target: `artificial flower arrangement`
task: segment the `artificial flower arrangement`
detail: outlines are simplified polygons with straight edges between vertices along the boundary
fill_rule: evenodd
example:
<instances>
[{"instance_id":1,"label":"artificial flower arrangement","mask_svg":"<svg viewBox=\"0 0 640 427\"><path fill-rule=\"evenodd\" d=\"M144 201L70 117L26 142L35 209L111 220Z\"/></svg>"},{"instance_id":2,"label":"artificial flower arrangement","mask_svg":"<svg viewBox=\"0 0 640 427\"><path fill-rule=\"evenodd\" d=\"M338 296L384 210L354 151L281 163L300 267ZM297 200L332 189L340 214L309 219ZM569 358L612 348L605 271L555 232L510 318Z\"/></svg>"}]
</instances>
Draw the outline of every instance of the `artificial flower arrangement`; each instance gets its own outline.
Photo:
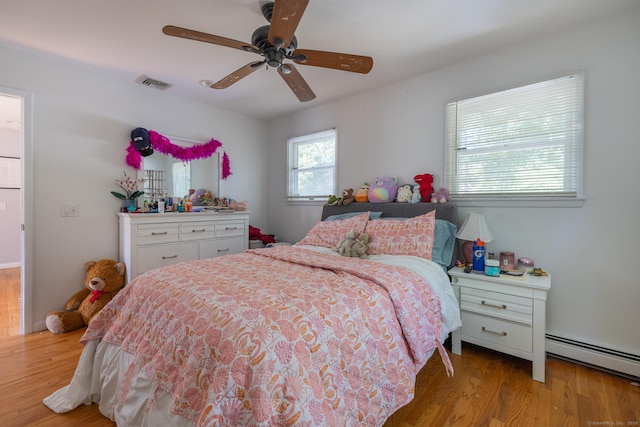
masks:
<instances>
[{"instance_id":1,"label":"artificial flower arrangement","mask_svg":"<svg viewBox=\"0 0 640 427\"><path fill-rule=\"evenodd\" d=\"M123 200L129 200L130 202L128 208L130 211L135 209L135 205L134 201L139 197L145 193L137 189L139 184L144 183L144 178L139 178L135 179L127 175L125 171L124 173L123 171L124 179L117 179L115 180L122 190L124 190L125 194L114 191L110 192L117 198Z\"/></svg>"}]
</instances>

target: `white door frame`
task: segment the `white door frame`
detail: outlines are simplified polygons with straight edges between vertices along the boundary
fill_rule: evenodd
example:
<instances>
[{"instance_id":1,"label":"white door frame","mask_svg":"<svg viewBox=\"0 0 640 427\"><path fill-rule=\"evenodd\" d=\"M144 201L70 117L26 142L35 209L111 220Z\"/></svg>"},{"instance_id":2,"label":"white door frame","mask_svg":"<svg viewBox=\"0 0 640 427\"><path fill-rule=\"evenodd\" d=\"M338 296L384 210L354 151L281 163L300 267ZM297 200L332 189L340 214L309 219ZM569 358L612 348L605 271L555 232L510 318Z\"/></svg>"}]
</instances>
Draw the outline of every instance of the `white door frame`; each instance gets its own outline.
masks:
<instances>
[{"instance_id":1,"label":"white door frame","mask_svg":"<svg viewBox=\"0 0 640 427\"><path fill-rule=\"evenodd\" d=\"M5 95L21 98L21 156L22 163L21 174L21 209L20 216L21 226L20 243L21 273L21 334L27 334L33 332L33 245L34 240L33 227L33 190L34 186L33 177L33 93L26 91L8 87L0 86L0 95Z\"/></svg>"}]
</instances>

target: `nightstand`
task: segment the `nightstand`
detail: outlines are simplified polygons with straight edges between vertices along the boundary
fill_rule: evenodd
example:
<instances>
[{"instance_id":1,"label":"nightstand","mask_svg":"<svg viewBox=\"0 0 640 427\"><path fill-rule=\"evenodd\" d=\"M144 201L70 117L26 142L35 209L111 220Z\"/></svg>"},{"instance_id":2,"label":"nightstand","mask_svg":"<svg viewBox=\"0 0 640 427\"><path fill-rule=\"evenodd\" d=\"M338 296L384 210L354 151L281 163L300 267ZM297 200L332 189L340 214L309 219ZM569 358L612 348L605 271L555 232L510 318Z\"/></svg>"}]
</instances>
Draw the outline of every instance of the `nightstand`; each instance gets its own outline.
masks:
<instances>
[{"instance_id":1,"label":"nightstand","mask_svg":"<svg viewBox=\"0 0 640 427\"><path fill-rule=\"evenodd\" d=\"M541 382L545 382L545 329L546 301L551 282L551 276L533 276L526 274L522 277L503 275L496 277L475 273L465 273L461 268L455 267L449 270L453 288L460 306L462 321L462 327L452 333L452 353L461 355L461 340L528 360L532 361L532 378Z\"/></svg>"}]
</instances>

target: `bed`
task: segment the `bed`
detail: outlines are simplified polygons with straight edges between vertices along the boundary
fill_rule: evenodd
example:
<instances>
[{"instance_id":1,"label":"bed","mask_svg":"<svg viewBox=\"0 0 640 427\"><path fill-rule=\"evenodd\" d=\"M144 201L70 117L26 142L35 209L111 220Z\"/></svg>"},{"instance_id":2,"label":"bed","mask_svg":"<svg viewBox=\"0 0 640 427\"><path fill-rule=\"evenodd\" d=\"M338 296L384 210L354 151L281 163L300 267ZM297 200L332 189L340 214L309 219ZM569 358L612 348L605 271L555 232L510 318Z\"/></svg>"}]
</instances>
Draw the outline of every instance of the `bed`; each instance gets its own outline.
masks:
<instances>
[{"instance_id":1,"label":"bed","mask_svg":"<svg viewBox=\"0 0 640 427\"><path fill-rule=\"evenodd\" d=\"M85 345L71 383L44 399L44 404L57 413L67 412L82 404L99 403L100 412L121 426L334 425L383 425L386 419L413 398L416 374L436 352L450 375L454 372L443 344L449 333L460 326L460 314L444 268L452 261L448 250L455 240L455 205L393 203L381 204L356 203L345 207L324 207L321 221L296 245L248 250L240 254L176 264L147 272L133 280L104 308L87 329L81 341ZM347 230L371 234L368 259L342 257L331 249Z\"/></svg>"}]
</instances>

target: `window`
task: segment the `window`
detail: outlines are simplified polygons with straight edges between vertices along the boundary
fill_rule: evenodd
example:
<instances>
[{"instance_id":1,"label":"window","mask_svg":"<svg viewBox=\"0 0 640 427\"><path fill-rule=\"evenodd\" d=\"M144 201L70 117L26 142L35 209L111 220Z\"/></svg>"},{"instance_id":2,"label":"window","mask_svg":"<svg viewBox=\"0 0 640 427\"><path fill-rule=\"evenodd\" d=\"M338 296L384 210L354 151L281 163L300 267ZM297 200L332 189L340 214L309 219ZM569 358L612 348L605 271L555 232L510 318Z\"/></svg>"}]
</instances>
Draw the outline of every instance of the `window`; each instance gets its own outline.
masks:
<instances>
[{"instance_id":1,"label":"window","mask_svg":"<svg viewBox=\"0 0 640 427\"><path fill-rule=\"evenodd\" d=\"M307 200L326 199L330 195L335 194L336 182L336 132L334 128L326 131L288 139L288 200Z\"/></svg>"},{"instance_id":2,"label":"window","mask_svg":"<svg viewBox=\"0 0 640 427\"><path fill-rule=\"evenodd\" d=\"M185 195L189 194L189 190L191 187L191 162L181 162L172 162L172 194L176 196L182 197Z\"/></svg>"},{"instance_id":3,"label":"window","mask_svg":"<svg viewBox=\"0 0 640 427\"><path fill-rule=\"evenodd\" d=\"M455 198L500 197L509 198L562 196L573 198L582 197L583 117L583 74L574 74L563 77L469 99L448 103L446 111L445 185Z\"/></svg>"}]
</instances>

